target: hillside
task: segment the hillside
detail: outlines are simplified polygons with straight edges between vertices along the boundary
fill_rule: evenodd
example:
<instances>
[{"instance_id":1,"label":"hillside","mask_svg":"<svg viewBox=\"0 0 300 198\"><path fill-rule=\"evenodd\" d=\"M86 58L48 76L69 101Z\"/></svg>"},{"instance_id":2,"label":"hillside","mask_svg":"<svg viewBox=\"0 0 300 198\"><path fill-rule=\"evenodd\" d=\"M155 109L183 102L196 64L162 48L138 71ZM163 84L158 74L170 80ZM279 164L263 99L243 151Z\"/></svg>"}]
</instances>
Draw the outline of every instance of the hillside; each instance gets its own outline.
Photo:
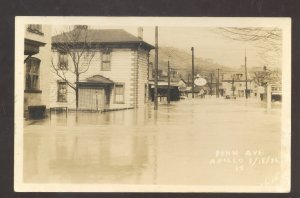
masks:
<instances>
[{"instance_id":1,"label":"hillside","mask_svg":"<svg viewBox=\"0 0 300 198\"><path fill-rule=\"evenodd\" d=\"M191 75L192 61L192 57L191 53L187 53L186 51L171 47L159 47L159 58L158 56L159 64L159 69L161 69L165 71L167 71L167 63L170 56L170 64L171 68L177 71L185 80L186 78L187 80L189 72ZM227 70L231 70L231 68L223 66L217 63L210 59L204 59L199 57L195 57L194 61L195 69L195 74L200 73L201 75L209 73L214 73L216 72L218 68L222 68L223 71ZM150 62L154 63L155 56L155 52L153 49L150 54Z\"/></svg>"}]
</instances>

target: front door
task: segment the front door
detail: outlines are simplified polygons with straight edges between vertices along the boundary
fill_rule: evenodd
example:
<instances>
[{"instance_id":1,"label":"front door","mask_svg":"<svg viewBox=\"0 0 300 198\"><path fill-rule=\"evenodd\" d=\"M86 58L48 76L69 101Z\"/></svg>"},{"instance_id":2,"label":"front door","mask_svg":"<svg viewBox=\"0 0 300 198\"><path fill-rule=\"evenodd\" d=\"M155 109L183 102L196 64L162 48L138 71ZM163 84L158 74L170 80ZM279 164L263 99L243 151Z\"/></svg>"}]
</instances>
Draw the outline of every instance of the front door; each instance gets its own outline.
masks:
<instances>
[{"instance_id":1,"label":"front door","mask_svg":"<svg viewBox=\"0 0 300 198\"><path fill-rule=\"evenodd\" d=\"M79 91L79 109L84 110L103 110L105 106L105 96L104 89L102 88L80 88Z\"/></svg>"}]
</instances>

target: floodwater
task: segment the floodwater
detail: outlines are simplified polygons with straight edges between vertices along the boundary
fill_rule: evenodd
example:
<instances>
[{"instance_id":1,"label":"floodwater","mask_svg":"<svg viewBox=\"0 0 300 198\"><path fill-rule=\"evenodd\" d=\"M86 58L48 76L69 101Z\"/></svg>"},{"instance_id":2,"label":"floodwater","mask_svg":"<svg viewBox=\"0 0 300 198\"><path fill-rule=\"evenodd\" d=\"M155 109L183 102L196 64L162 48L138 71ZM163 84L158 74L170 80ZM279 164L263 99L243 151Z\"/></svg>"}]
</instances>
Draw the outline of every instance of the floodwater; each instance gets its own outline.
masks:
<instances>
[{"instance_id":1,"label":"floodwater","mask_svg":"<svg viewBox=\"0 0 300 198\"><path fill-rule=\"evenodd\" d=\"M169 105L160 103L158 111L154 111L151 105L135 110L127 110L102 113L77 113L73 112L56 114L49 118L43 120L26 122L24 128L24 153L23 176L24 182L37 183L83 183L106 184L130 184L219 185L276 185L280 182L281 120L281 108L266 109L266 105L258 100L250 99L226 100L222 98L206 98L173 102Z\"/></svg>"}]
</instances>

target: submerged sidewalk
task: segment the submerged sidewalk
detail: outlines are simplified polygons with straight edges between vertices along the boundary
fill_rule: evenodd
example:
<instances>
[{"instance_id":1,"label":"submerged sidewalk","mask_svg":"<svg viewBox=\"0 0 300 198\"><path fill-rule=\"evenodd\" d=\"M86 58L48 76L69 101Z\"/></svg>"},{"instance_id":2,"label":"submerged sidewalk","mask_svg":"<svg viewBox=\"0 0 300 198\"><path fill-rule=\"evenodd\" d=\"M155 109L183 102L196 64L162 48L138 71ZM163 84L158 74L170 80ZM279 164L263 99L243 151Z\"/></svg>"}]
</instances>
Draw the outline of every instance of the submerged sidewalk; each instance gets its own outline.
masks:
<instances>
[{"instance_id":1,"label":"submerged sidewalk","mask_svg":"<svg viewBox=\"0 0 300 198\"><path fill-rule=\"evenodd\" d=\"M158 110L154 111L151 105L144 108L130 110L99 113L69 113L67 119L64 114L59 114L50 119L41 120L24 127L24 178L26 182L100 183L135 184L176 184L199 185L265 185L269 184L274 185L279 183L281 143L281 108L275 108L267 111L265 104L256 100L248 99L226 100L222 98L199 99L173 102L169 105L161 103Z\"/></svg>"}]
</instances>

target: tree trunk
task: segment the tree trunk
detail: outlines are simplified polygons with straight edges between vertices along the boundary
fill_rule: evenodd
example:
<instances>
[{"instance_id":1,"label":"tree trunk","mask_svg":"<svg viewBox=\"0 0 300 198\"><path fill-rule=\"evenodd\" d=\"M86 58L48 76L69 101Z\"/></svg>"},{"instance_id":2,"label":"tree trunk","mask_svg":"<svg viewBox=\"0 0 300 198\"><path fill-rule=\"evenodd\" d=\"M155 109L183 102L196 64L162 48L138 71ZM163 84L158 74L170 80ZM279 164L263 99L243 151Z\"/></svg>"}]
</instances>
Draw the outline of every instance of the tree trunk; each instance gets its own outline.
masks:
<instances>
[{"instance_id":1,"label":"tree trunk","mask_svg":"<svg viewBox=\"0 0 300 198\"><path fill-rule=\"evenodd\" d=\"M79 96L78 89L79 75L76 75L76 85L74 86L76 86L75 90L76 94L76 112L78 110L78 106Z\"/></svg>"}]
</instances>

